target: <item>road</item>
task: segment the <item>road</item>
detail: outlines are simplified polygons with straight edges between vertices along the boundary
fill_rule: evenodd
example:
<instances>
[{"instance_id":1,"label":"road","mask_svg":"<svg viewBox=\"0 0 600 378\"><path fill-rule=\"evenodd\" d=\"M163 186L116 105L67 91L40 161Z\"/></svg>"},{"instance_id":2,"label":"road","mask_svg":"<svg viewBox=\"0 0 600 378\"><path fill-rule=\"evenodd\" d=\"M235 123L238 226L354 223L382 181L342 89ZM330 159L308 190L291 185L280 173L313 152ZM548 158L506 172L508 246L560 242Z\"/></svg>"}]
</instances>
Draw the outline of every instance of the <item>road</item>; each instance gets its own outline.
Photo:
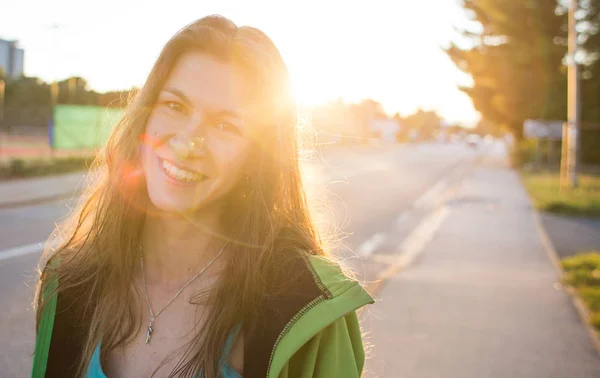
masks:
<instances>
[{"instance_id":1,"label":"road","mask_svg":"<svg viewBox=\"0 0 600 378\"><path fill-rule=\"evenodd\" d=\"M368 146L332 148L320 158L312 156L313 163L305 165L305 175L309 188L309 201L320 211L315 216L320 226L334 234L333 240L336 253L344 265L350 269L371 289L379 293L378 281L383 275L393 276L412 262L434 238L436 231L447 215L439 204L455 193L481 159L502 149L500 144L485 145L478 149L472 149L460 144L423 144L403 146L397 145L374 148ZM34 336L31 305L37 253L31 254L0 260L0 340L0 369L2 376L13 377L28 376ZM0 252L43 241L53 228L53 222L67 214L72 201L62 201L34 206L0 210ZM372 371L368 376L394 377L399 375L381 368L382 364L394 365L396 347L381 332L389 332L400 338L402 328L383 330L381 322L373 327L375 348L369 352L377 357L368 365ZM375 311L375 316L383 315L379 311L387 311L384 315L392 318L396 308L385 309L385 302ZM441 370L437 376L445 376ZM582 333L580 324L577 332Z\"/></svg>"}]
</instances>

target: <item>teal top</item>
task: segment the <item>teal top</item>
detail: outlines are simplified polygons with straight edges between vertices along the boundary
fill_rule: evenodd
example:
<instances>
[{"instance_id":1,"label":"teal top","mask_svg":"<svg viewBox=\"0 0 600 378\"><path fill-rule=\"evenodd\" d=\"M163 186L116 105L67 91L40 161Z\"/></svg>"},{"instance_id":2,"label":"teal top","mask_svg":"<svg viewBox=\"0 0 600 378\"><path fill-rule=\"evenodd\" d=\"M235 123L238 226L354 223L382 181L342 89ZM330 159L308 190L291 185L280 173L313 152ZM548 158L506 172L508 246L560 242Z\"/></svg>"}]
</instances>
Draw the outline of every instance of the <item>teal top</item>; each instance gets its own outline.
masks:
<instances>
[{"instance_id":1,"label":"teal top","mask_svg":"<svg viewBox=\"0 0 600 378\"><path fill-rule=\"evenodd\" d=\"M107 378L102 369L100 356L101 344L100 342L95 349L89 364L87 371L86 378ZM220 374L220 378L243 378L239 373L232 368L226 363L223 367ZM234 336L238 333L236 332L232 332L227 339L223 355L224 357L228 356L234 340ZM202 378L202 373L200 373L197 378Z\"/></svg>"}]
</instances>

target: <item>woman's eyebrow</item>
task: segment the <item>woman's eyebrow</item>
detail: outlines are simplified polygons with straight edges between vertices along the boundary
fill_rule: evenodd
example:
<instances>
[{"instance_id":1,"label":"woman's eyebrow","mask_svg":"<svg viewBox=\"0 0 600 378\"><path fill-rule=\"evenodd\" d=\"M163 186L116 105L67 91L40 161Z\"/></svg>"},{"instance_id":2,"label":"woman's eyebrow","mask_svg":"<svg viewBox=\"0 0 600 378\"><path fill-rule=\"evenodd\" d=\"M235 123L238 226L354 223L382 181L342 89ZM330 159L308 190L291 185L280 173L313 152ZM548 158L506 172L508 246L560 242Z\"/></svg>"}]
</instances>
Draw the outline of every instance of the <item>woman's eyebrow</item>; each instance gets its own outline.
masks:
<instances>
[{"instance_id":1,"label":"woman's eyebrow","mask_svg":"<svg viewBox=\"0 0 600 378\"><path fill-rule=\"evenodd\" d=\"M167 87L169 88L166 88L162 91L165 92L170 93L180 98L180 99L188 104L191 104L191 102L187 96L181 91L175 88Z\"/></svg>"},{"instance_id":2,"label":"woman's eyebrow","mask_svg":"<svg viewBox=\"0 0 600 378\"><path fill-rule=\"evenodd\" d=\"M241 121L244 119L238 111L230 109L207 109L212 116L217 117L224 117L233 118L237 119ZM193 103L190 100L181 90L172 87L168 87L163 90L164 92L172 94L178 97L189 105Z\"/></svg>"},{"instance_id":3,"label":"woman's eyebrow","mask_svg":"<svg viewBox=\"0 0 600 378\"><path fill-rule=\"evenodd\" d=\"M221 117L234 118L239 120L243 120L242 116L237 112L233 110L221 109L223 110L216 110L211 112L211 115L215 117Z\"/></svg>"}]
</instances>

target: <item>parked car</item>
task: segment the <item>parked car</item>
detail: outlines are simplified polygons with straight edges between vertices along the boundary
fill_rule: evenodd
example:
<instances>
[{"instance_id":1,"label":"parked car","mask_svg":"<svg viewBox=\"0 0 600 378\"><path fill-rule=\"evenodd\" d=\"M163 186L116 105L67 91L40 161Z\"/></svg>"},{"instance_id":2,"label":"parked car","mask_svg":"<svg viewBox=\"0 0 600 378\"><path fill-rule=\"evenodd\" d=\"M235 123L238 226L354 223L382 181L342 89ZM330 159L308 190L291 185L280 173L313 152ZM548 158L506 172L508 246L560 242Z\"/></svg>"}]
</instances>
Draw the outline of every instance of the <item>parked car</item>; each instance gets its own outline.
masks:
<instances>
[{"instance_id":1,"label":"parked car","mask_svg":"<svg viewBox=\"0 0 600 378\"><path fill-rule=\"evenodd\" d=\"M479 135L475 134L471 134L467 136L466 141L468 146L472 148L478 148L481 140L481 138Z\"/></svg>"}]
</instances>

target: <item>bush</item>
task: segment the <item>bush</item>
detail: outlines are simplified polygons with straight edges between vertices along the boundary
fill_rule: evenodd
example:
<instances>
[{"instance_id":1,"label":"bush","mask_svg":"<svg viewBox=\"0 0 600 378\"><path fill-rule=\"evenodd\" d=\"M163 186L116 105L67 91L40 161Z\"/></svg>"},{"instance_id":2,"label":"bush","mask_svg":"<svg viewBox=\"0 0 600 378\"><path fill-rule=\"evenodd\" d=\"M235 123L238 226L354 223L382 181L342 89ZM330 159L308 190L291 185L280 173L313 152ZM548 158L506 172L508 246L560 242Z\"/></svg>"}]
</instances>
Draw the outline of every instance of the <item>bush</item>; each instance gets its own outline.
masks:
<instances>
[{"instance_id":1,"label":"bush","mask_svg":"<svg viewBox=\"0 0 600 378\"><path fill-rule=\"evenodd\" d=\"M563 259L561 264L565 272L564 282L574 287L590 312L590 324L600 331L600 253L596 252L580 254L575 256Z\"/></svg>"},{"instance_id":2,"label":"bush","mask_svg":"<svg viewBox=\"0 0 600 378\"><path fill-rule=\"evenodd\" d=\"M577 269L571 271L565 275L565 282L570 285L575 287L594 286L600 286L600 270L598 269L593 270L581 269Z\"/></svg>"},{"instance_id":3,"label":"bush","mask_svg":"<svg viewBox=\"0 0 600 378\"><path fill-rule=\"evenodd\" d=\"M579 293L585 303L587 303L589 310L593 312L596 312L600 311L600 287L584 287L579 290Z\"/></svg>"},{"instance_id":4,"label":"bush","mask_svg":"<svg viewBox=\"0 0 600 378\"><path fill-rule=\"evenodd\" d=\"M600 313L596 312L590 315L590 322L591 324L595 329L600 331Z\"/></svg>"},{"instance_id":5,"label":"bush","mask_svg":"<svg viewBox=\"0 0 600 378\"><path fill-rule=\"evenodd\" d=\"M585 130L581 130L581 146L580 144L581 152L581 162L584 164L596 165L600 164L600 130Z\"/></svg>"},{"instance_id":6,"label":"bush","mask_svg":"<svg viewBox=\"0 0 600 378\"><path fill-rule=\"evenodd\" d=\"M565 271L568 272L581 269L590 271L600 269L600 253L592 252L593 253L578 254L574 256L563 259L561 263L562 266Z\"/></svg>"},{"instance_id":7,"label":"bush","mask_svg":"<svg viewBox=\"0 0 600 378\"><path fill-rule=\"evenodd\" d=\"M536 208L543 211L568 215L572 215L592 217L600 217L600 175L582 174L578 175L579 185L576 189L568 189L561 190L560 183L560 176L558 172L544 172L540 173L522 172L523 182L527 190L533 199L534 204Z\"/></svg>"},{"instance_id":8,"label":"bush","mask_svg":"<svg viewBox=\"0 0 600 378\"><path fill-rule=\"evenodd\" d=\"M9 171L12 177L13 176L19 176L25 174L26 170L26 165L24 160L19 159L15 159L10 162Z\"/></svg>"},{"instance_id":9,"label":"bush","mask_svg":"<svg viewBox=\"0 0 600 378\"><path fill-rule=\"evenodd\" d=\"M522 140L512 145L513 146L510 151L510 159L513 167L520 168L524 167L527 163L531 163L535 160L536 148L536 142L533 140Z\"/></svg>"},{"instance_id":10,"label":"bush","mask_svg":"<svg viewBox=\"0 0 600 378\"><path fill-rule=\"evenodd\" d=\"M67 158L43 159L32 160L14 159L4 165L0 165L0 179L32 177L33 176L41 176L64 173L88 169L93 161L93 157L71 157Z\"/></svg>"}]
</instances>

